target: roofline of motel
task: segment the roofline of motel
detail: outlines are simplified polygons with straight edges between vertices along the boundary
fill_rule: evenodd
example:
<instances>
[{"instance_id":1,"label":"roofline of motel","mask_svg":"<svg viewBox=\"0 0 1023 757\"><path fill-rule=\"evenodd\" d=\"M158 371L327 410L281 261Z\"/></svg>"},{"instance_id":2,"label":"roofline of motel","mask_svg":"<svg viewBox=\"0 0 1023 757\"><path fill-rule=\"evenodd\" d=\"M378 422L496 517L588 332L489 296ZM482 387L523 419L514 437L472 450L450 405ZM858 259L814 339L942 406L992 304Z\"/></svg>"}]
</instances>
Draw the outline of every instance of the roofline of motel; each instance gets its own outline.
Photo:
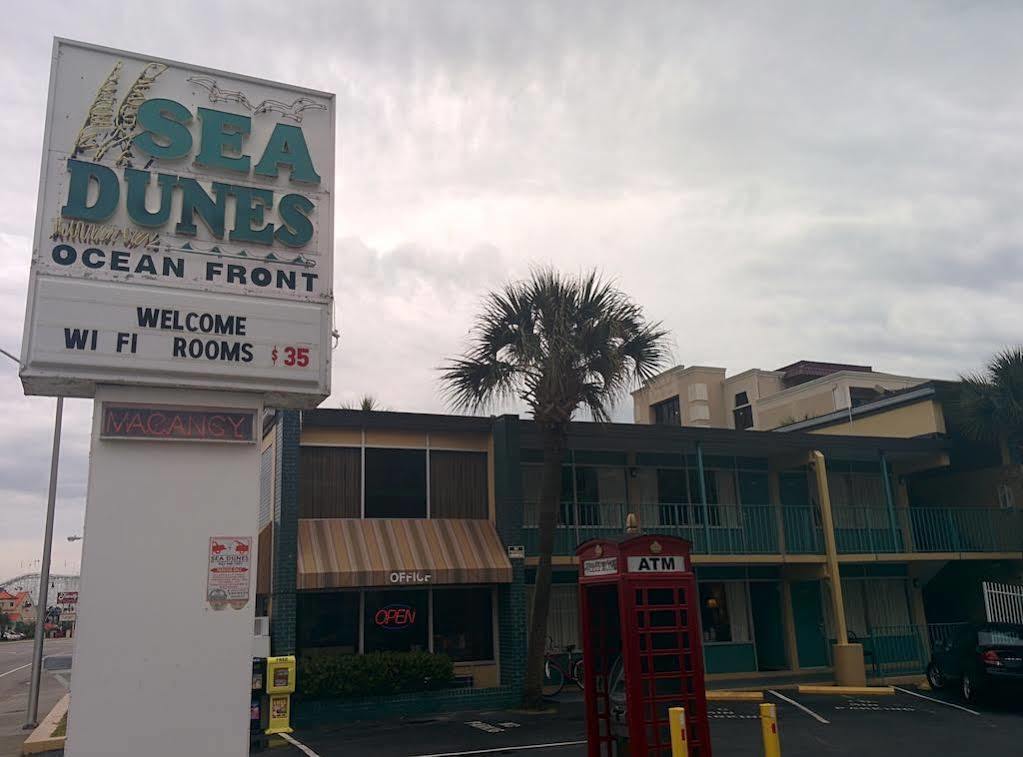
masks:
<instances>
[{"instance_id":1,"label":"roofline of motel","mask_svg":"<svg viewBox=\"0 0 1023 757\"><path fill-rule=\"evenodd\" d=\"M744 456L775 456L820 449L824 454L857 459L876 459L881 452L897 457L913 457L949 450L950 442L943 438L902 438L814 434L793 430L784 432L655 425L628 423L600 423L580 421L569 424L568 441L571 448L603 451L620 450L659 452L692 452L699 441L708 454L723 453ZM302 410L302 425L308 428L351 428L432 432L490 433L500 418L517 421L522 446L528 448L542 447L542 434L536 422L512 414L501 416L474 416L404 412L331 409Z\"/></svg>"},{"instance_id":2,"label":"roofline of motel","mask_svg":"<svg viewBox=\"0 0 1023 757\"><path fill-rule=\"evenodd\" d=\"M922 384L893 391L878 399L851 409L844 408L819 416L790 424L774 429L775 432L789 433L806 429L824 427L847 422L851 419L867 417L902 406L913 404L924 399L935 399L940 402L950 399L956 392L960 382L934 380Z\"/></svg>"},{"instance_id":3,"label":"roofline of motel","mask_svg":"<svg viewBox=\"0 0 1023 757\"><path fill-rule=\"evenodd\" d=\"M857 459L876 459L881 452L898 457L912 457L946 451L951 443L945 438L916 438L910 439L837 435L825 435L796 432L781 434L771 431L736 430L732 429L612 423L607 424L580 422L570 424L568 435L569 447L574 449L611 450L626 448L632 451L694 451L698 442L708 454L723 453L744 456L777 456L820 449L824 454ZM532 420L520 421L520 439L523 447L542 447L542 433Z\"/></svg>"}]
</instances>

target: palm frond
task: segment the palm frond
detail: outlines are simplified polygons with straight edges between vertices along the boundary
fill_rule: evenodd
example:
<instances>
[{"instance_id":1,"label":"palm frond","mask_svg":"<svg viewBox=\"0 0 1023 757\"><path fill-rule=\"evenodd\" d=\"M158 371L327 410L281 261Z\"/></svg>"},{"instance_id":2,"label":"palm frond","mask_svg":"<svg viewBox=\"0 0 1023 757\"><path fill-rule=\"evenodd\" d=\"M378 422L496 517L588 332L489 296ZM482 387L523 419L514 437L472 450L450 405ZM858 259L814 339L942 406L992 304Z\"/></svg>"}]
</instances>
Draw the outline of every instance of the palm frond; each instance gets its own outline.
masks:
<instances>
[{"instance_id":1,"label":"palm frond","mask_svg":"<svg viewBox=\"0 0 1023 757\"><path fill-rule=\"evenodd\" d=\"M959 395L952 407L954 419L965 435L972 439L995 442L1005 439L1023 436L1023 347L1012 347L999 352L989 360L984 373L960 376L962 384Z\"/></svg>"},{"instance_id":2,"label":"palm frond","mask_svg":"<svg viewBox=\"0 0 1023 757\"><path fill-rule=\"evenodd\" d=\"M585 408L596 421L608 420L612 406L634 384L654 376L667 360L666 332L659 323L647 323L639 306L595 271L574 277L564 276L548 266L532 269L529 278L488 293L470 335L469 346L463 357L447 362L440 375L450 403L456 408L476 410L498 400L516 397L528 404L535 419L548 424L566 424L577 410Z\"/></svg>"}]
</instances>

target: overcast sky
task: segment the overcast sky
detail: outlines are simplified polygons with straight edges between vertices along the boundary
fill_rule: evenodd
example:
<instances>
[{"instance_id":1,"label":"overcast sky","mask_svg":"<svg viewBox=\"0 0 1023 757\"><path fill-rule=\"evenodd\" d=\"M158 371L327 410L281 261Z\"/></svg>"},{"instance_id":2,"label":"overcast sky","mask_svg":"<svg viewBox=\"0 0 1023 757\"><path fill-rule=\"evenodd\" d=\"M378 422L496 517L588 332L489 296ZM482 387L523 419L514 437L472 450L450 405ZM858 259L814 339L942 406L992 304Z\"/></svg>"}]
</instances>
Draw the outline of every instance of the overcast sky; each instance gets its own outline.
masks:
<instances>
[{"instance_id":1,"label":"overcast sky","mask_svg":"<svg viewBox=\"0 0 1023 757\"><path fill-rule=\"evenodd\" d=\"M341 338L328 408L372 392L389 409L443 411L435 367L461 349L481 294L540 261L572 273L596 265L672 330L677 362L772 369L801 358L865 363L886 371L946 379L977 368L994 349L1020 341L1023 310L1023 48L1023 5L1014 2L700 3L665 2L251 2L95 3L14 3L0 57L5 86L0 201L0 347L19 351L34 217L52 36L58 35L338 93L335 290ZM40 556L54 399L24 398L14 364L0 363L0 579L28 569ZM77 569L79 551L65 536L82 532L91 401L67 402L53 570Z\"/></svg>"}]
</instances>

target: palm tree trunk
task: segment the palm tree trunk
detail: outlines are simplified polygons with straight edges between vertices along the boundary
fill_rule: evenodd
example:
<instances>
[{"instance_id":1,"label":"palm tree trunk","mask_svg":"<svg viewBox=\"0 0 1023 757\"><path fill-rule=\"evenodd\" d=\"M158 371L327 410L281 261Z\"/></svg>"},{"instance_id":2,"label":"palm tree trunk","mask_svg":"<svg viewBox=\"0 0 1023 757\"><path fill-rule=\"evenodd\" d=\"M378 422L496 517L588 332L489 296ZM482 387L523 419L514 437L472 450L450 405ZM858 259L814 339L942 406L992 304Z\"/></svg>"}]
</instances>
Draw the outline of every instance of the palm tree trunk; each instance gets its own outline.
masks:
<instances>
[{"instance_id":1,"label":"palm tree trunk","mask_svg":"<svg viewBox=\"0 0 1023 757\"><path fill-rule=\"evenodd\" d=\"M545 429L544 448L544 461L541 480L541 495L539 504L538 523L539 558L536 575L526 662L526 671L522 704L525 709L541 709L543 705L542 689L544 661L550 598L552 559L557 514L560 505L562 465L565 443L565 429L559 426Z\"/></svg>"}]
</instances>

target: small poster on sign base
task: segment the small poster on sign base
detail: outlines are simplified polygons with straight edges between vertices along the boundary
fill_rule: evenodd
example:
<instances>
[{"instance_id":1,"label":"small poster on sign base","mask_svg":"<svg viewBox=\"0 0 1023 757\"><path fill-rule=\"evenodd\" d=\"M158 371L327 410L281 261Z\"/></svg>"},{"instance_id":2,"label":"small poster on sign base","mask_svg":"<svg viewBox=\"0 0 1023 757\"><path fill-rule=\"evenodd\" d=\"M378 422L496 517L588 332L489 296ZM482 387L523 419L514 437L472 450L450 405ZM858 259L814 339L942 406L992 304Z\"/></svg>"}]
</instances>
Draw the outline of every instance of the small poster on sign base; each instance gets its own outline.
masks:
<instances>
[{"instance_id":1,"label":"small poster on sign base","mask_svg":"<svg viewBox=\"0 0 1023 757\"><path fill-rule=\"evenodd\" d=\"M249 600L250 589L251 537L211 537L209 541L208 575L206 595L210 607L215 610L222 610L228 607L239 610L245 607Z\"/></svg>"}]
</instances>

